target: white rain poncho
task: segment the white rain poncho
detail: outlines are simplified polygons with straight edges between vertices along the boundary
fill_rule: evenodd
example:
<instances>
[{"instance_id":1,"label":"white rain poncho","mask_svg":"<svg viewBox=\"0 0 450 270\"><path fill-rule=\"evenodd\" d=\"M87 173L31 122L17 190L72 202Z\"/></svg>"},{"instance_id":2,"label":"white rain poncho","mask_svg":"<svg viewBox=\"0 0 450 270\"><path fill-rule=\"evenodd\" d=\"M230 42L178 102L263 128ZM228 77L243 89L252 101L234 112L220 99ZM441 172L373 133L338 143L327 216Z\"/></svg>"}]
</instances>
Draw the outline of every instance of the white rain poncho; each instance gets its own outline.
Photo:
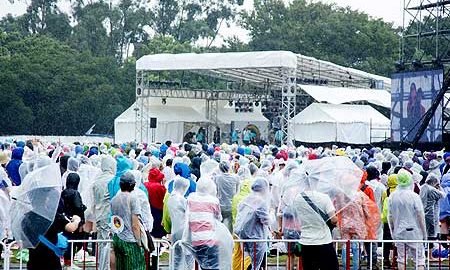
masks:
<instances>
[{"instance_id":1,"label":"white rain poncho","mask_svg":"<svg viewBox=\"0 0 450 270\"><path fill-rule=\"evenodd\" d=\"M233 243L232 236L226 227L220 222L221 218L220 207L219 202L216 196L217 190L215 184L211 179L202 176L197 183L197 191L189 195L187 202L187 216L183 238L183 245L185 249L190 251L194 255L202 269L212 269L231 270Z\"/></svg>"},{"instance_id":2,"label":"white rain poncho","mask_svg":"<svg viewBox=\"0 0 450 270\"><path fill-rule=\"evenodd\" d=\"M395 191L388 197L388 221L392 237L395 240L427 240L427 234L425 224L425 218L423 205L420 196L413 191L413 184L411 174L402 169L398 174L398 185ZM413 248L416 244L411 244Z\"/></svg>"},{"instance_id":3,"label":"white rain poncho","mask_svg":"<svg viewBox=\"0 0 450 270\"><path fill-rule=\"evenodd\" d=\"M230 168L228 162L222 161L219 166L221 170L215 175L214 180L217 187L217 196L219 200L222 213L227 212L231 213L231 203L233 196L237 193L239 186L239 181L237 176L228 173Z\"/></svg>"},{"instance_id":4,"label":"white rain poncho","mask_svg":"<svg viewBox=\"0 0 450 270\"><path fill-rule=\"evenodd\" d=\"M252 191L250 195L247 197L239 204L234 231L240 239L246 239L263 240L269 238L269 225L271 222L269 211L269 207L267 198L269 194L269 185L266 179L257 177L251 187ZM267 243L244 243L244 251L250 255L252 263L252 269L260 269L263 259L267 249Z\"/></svg>"},{"instance_id":5,"label":"white rain poncho","mask_svg":"<svg viewBox=\"0 0 450 270\"><path fill-rule=\"evenodd\" d=\"M67 169L64 173L61 178L63 189L65 189L66 185L66 181L68 174L78 171L80 163L79 163L78 159L71 157L70 157L67 162Z\"/></svg>"},{"instance_id":6,"label":"white rain poncho","mask_svg":"<svg viewBox=\"0 0 450 270\"><path fill-rule=\"evenodd\" d=\"M213 175L218 172L219 167L219 163L216 161L212 159L208 159L208 160L202 162L200 166L200 175L201 177L205 177Z\"/></svg>"},{"instance_id":7,"label":"white rain poncho","mask_svg":"<svg viewBox=\"0 0 450 270\"><path fill-rule=\"evenodd\" d=\"M136 170L130 170L129 172L134 176L136 183L133 191L131 192L132 196L135 196L139 198L141 216L143 223L144 226L147 231L151 232L153 228L153 224L154 220L152 215L151 213L151 209L148 197L146 193L138 187L140 187L142 183L142 174L140 171Z\"/></svg>"},{"instance_id":8,"label":"white rain poncho","mask_svg":"<svg viewBox=\"0 0 450 270\"><path fill-rule=\"evenodd\" d=\"M101 174L101 170L98 168L88 164L81 164L77 172L80 177L80 182L78 188L78 190L82 199L83 203L87 208L85 214L86 220L95 221L91 210L93 203L92 187L97 176Z\"/></svg>"},{"instance_id":9,"label":"white rain poncho","mask_svg":"<svg viewBox=\"0 0 450 270\"><path fill-rule=\"evenodd\" d=\"M173 190L169 197L167 202L169 214L171 219L171 240L173 244L182 239L185 226L186 222L186 215L187 201L184 195L187 191L189 187L190 183L186 178L178 177L174 179ZM193 257L189 254L183 254L182 247L176 245L174 253L174 264L170 269L192 269L193 263Z\"/></svg>"},{"instance_id":10,"label":"white rain poncho","mask_svg":"<svg viewBox=\"0 0 450 270\"><path fill-rule=\"evenodd\" d=\"M0 239L3 239L7 237L10 237L9 232L11 227L10 222L10 214L9 216L11 203L8 193L8 192L6 187L2 186L0 189ZM0 179L0 182L4 180Z\"/></svg>"},{"instance_id":11,"label":"white rain poncho","mask_svg":"<svg viewBox=\"0 0 450 270\"><path fill-rule=\"evenodd\" d=\"M17 241L21 241L24 248L29 248L36 247L39 242L39 236L44 235L54 221L60 198L61 191L60 172L59 165L53 164L35 170L26 176L21 186L11 191L12 204L10 213L12 233L14 237Z\"/></svg>"},{"instance_id":12,"label":"white rain poncho","mask_svg":"<svg viewBox=\"0 0 450 270\"><path fill-rule=\"evenodd\" d=\"M424 209L425 218L428 237L437 237L439 230L439 201L446 195L444 191L435 187L439 182L438 176L431 174L427 178L426 183L422 186L419 194L421 198Z\"/></svg>"}]
</instances>

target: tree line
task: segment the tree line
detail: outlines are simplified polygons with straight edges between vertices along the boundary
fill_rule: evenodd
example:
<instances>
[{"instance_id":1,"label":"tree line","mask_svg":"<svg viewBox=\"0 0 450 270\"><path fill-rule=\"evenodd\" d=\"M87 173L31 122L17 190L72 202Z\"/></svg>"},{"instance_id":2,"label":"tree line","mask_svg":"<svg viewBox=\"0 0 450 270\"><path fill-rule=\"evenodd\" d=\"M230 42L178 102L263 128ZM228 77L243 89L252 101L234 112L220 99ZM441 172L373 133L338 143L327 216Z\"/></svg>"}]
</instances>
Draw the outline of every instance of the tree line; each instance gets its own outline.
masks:
<instances>
[{"instance_id":1,"label":"tree line","mask_svg":"<svg viewBox=\"0 0 450 270\"><path fill-rule=\"evenodd\" d=\"M63 12L59 7L65 0L31 0L25 13L20 16L7 15L0 20L0 106L1 123L0 134L80 135L96 123L94 132L113 134L113 120L135 101L135 61L143 55L155 53L212 52L274 50L287 50L382 75L389 76L398 57L399 29L380 19L374 19L364 13L332 4L302 0L295 0L288 4L281 0L255 0L253 10L242 11L243 0L161 0L157 1L137 0L104 1L100 0L70 0L70 12ZM220 46L215 45L220 38L220 30L233 22L249 31L250 41L245 43L235 36L224 39ZM21 0L9 0L14 3Z\"/></svg>"}]
</instances>

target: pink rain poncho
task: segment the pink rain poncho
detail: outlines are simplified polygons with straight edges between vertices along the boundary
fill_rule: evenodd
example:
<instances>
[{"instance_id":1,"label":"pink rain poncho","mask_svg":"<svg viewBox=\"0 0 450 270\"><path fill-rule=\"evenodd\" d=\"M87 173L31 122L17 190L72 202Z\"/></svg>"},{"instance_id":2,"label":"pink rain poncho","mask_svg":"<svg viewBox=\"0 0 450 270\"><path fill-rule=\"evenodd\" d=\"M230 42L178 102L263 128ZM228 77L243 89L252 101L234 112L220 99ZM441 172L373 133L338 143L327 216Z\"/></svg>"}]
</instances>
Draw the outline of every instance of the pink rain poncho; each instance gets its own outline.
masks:
<instances>
[{"instance_id":1,"label":"pink rain poncho","mask_svg":"<svg viewBox=\"0 0 450 270\"><path fill-rule=\"evenodd\" d=\"M196 259L202 269L219 269L227 270L231 269L231 264L233 245L232 237L229 231L221 222L220 204L217 195L217 187L210 178L202 176L197 183L197 190L187 198L187 203L186 218L182 243L184 252L190 252Z\"/></svg>"}]
</instances>

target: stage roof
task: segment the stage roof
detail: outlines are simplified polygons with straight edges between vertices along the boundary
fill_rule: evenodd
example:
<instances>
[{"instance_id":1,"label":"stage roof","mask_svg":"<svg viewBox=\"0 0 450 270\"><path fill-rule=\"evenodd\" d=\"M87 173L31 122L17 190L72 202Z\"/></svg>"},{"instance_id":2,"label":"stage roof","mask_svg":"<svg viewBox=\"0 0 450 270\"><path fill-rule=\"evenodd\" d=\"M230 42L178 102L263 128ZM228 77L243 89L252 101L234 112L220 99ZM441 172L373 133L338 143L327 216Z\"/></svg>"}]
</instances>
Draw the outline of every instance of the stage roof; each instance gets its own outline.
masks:
<instances>
[{"instance_id":1,"label":"stage roof","mask_svg":"<svg viewBox=\"0 0 450 270\"><path fill-rule=\"evenodd\" d=\"M209 75L227 80L240 81L244 80L257 86L263 88L266 83L281 84L284 78L284 74L290 70L295 70L297 80L303 81L308 80L312 82L323 83L336 86L344 85L350 87L368 88L374 85L378 88L385 89L390 89L391 85L391 79L386 77L379 76L351 68L340 66L333 63L301 55L286 51L258 51L254 52L205 53L199 54L192 53L174 54L164 54L146 55L137 60L136 65L136 70L141 71L191 71Z\"/></svg>"}]
</instances>

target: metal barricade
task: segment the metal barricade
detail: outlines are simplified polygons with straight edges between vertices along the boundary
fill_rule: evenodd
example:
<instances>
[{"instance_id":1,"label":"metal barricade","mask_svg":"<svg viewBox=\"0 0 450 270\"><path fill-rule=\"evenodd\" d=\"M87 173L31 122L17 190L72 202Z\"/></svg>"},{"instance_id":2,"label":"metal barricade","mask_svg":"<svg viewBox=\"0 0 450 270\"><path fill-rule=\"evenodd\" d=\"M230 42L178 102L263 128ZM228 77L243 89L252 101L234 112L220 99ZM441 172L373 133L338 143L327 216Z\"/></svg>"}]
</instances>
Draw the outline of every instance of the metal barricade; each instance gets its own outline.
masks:
<instances>
[{"instance_id":1,"label":"metal barricade","mask_svg":"<svg viewBox=\"0 0 450 270\"><path fill-rule=\"evenodd\" d=\"M70 256L72 265L82 268L83 270L88 269L92 269L99 270L99 244L104 243L108 243L112 245L113 241L111 240L69 240L68 242L71 248L71 256ZM169 268L168 267L170 260L170 252L171 244L169 241L160 239L153 239L155 245L155 249L154 253L150 254L146 254L146 265L149 266L147 259L156 258L152 261L152 268L147 268L147 270L157 270ZM11 262L11 255L13 254L12 247L18 243L14 242L7 244L3 242L0 242L2 249L1 257L3 262L3 270L8 270L12 268L21 270L26 268L22 259L20 256L19 262L12 265ZM74 246L78 243L82 245L83 259L77 263L74 262L75 257L74 250ZM160 258L161 252L164 246L169 252L169 258L166 263L161 261ZM93 250L95 250L95 255L91 257L88 254L89 245L93 245ZM88 261L87 258L93 259L92 261ZM156 262L156 266L153 265ZM18 250L21 251L22 249Z\"/></svg>"},{"instance_id":2,"label":"metal barricade","mask_svg":"<svg viewBox=\"0 0 450 270\"><path fill-rule=\"evenodd\" d=\"M333 240L337 254L341 254L345 253L345 262L341 256L340 265L341 269L349 270L352 269L352 259L356 256L361 256L362 247L366 244L367 248L367 269L373 269L374 261L375 258L371 256L375 243L378 248L384 249L386 244L393 244L401 252L405 255L400 263L405 269L450 269L450 261L448 258L444 259L432 259L432 245L435 245L437 253L441 254L442 248L442 244L450 244L450 241L439 241L435 240L431 241L407 240L379 240L375 241L369 240ZM245 249L244 244L248 247L252 244L254 253L258 243L263 243L269 246L277 243L288 246L287 253L281 254L277 248L276 253L269 261L269 252L264 252L264 259L263 268L271 270L291 270L295 269L299 270L303 269L301 257L297 257L293 256L291 246L297 244L298 240L275 239L259 240L249 240L237 239L233 242L239 245L242 252L241 257L242 265L241 269L244 269ZM84 252L83 260L75 265L84 269L99 269L99 244L104 243L112 243L112 240L70 240L68 244L72 246L71 258L74 263L74 257L73 246L78 243L82 243ZM177 259L174 255L174 249L183 242L179 241L172 245L169 241L165 240L154 239L155 246L156 250L154 256L156 264L156 268L151 269L168 269L171 264ZM12 248L17 242L6 243L0 242L2 249L3 270L13 269L26 269L20 256L18 263L11 264L10 258L13 253ZM423 245L425 252L425 262L423 268L414 265L408 264L407 258L417 262L419 258L420 254L407 254L408 249L407 245L414 245ZM94 245L95 254L93 262L87 262L88 245ZM168 261L161 261L160 256L163 245L167 247L169 251ZM380 269L386 269L382 255L377 255L377 264ZM359 254L352 254L351 244L357 244ZM393 264L391 269L403 270ZM361 260L359 260L358 268L362 266ZM197 263L194 269L199 269ZM251 257L256 258L255 253ZM252 264L256 264L253 260ZM346 267L343 268L344 263Z\"/></svg>"}]
</instances>

